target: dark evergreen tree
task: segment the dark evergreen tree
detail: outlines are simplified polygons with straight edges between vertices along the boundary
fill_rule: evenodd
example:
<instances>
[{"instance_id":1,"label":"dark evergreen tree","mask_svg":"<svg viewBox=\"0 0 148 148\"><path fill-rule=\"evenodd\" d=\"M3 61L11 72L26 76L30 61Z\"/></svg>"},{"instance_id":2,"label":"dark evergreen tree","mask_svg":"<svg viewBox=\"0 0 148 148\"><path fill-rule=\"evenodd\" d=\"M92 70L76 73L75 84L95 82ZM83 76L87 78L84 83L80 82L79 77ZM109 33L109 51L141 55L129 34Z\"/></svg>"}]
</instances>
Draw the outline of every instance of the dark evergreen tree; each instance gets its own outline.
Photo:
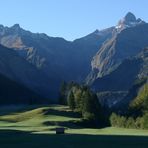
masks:
<instances>
[{"instance_id":1,"label":"dark evergreen tree","mask_svg":"<svg viewBox=\"0 0 148 148\"><path fill-rule=\"evenodd\" d=\"M69 92L67 96L67 102L69 106L71 109L76 111L80 113L82 116L84 120L84 121L88 123L87 125L90 126L102 126L102 124L104 121L102 123L102 120L104 120L102 113L102 110L101 105L96 94L91 91L87 86L82 86L76 83L71 83L67 85L69 86L68 87L67 92Z\"/></svg>"},{"instance_id":2,"label":"dark evergreen tree","mask_svg":"<svg viewBox=\"0 0 148 148\"><path fill-rule=\"evenodd\" d=\"M63 81L60 88L59 101L60 104L65 105L67 104L66 99L66 95L67 85L65 81Z\"/></svg>"},{"instance_id":3,"label":"dark evergreen tree","mask_svg":"<svg viewBox=\"0 0 148 148\"><path fill-rule=\"evenodd\" d=\"M97 120L102 119L101 110L101 106L97 97L96 94L95 94L88 89L89 90L86 90L83 94L83 98L82 96L83 100L83 105L82 114L84 118L91 120Z\"/></svg>"},{"instance_id":4,"label":"dark evergreen tree","mask_svg":"<svg viewBox=\"0 0 148 148\"><path fill-rule=\"evenodd\" d=\"M68 96L67 102L69 107L70 107L70 109L74 110L76 105L75 104L75 100L73 92L72 93L72 90Z\"/></svg>"}]
</instances>

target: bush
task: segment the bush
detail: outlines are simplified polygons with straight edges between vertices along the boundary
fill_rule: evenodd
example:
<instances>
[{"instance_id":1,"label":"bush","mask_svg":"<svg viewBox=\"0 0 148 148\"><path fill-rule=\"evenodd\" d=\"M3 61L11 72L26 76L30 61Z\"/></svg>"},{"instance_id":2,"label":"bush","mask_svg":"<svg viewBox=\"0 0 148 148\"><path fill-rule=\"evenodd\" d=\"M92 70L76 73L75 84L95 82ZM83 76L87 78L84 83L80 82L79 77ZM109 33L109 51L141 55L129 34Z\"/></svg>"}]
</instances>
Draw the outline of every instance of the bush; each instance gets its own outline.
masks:
<instances>
[{"instance_id":1,"label":"bush","mask_svg":"<svg viewBox=\"0 0 148 148\"><path fill-rule=\"evenodd\" d=\"M129 117L126 122L126 126L124 127L129 128L136 128L135 120L131 117Z\"/></svg>"},{"instance_id":2,"label":"bush","mask_svg":"<svg viewBox=\"0 0 148 148\"><path fill-rule=\"evenodd\" d=\"M136 118L135 125L136 128L138 129L142 127L142 119L143 118L140 117Z\"/></svg>"},{"instance_id":3,"label":"bush","mask_svg":"<svg viewBox=\"0 0 148 148\"><path fill-rule=\"evenodd\" d=\"M137 123L138 125L140 121L138 119L136 124L136 121L135 122L134 118L130 117L129 118L115 114L116 113L112 113L111 117L110 115L110 120L111 126L115 127L130 128L136 128L137 127L136 125Z\"/></svg>"},{"instance_id":4,"label":"bush","mask_svg":"<svg viewBox=\"0 0 148 148\"><path fill-rule=\"evenodd\" d=\"M85 112L84 111L83 118L86 120L90 120L88 121L92 120L95 120L95 115L93 113Z\"/></svg>"},{"instance_id":5,"label":"bush","mask_svg":"<svg viewBox=\"0 0 148 148\"><path fill-rule=\"evenodd\" d=\"M144 129L148 129L148 113L146 113L141 119L141 128Z\"/></svg>"},{"instance_id":6,"label":"bush","mask_svg":"<svg viewBox=\"0 0 148 148\"><path fill-rule=\"evenodd\" d=\"M112 113L110 117L110 120L111 126L116 127L117 125L117 120L118 116L114 113Z\"/></svg>"}]
</instances>

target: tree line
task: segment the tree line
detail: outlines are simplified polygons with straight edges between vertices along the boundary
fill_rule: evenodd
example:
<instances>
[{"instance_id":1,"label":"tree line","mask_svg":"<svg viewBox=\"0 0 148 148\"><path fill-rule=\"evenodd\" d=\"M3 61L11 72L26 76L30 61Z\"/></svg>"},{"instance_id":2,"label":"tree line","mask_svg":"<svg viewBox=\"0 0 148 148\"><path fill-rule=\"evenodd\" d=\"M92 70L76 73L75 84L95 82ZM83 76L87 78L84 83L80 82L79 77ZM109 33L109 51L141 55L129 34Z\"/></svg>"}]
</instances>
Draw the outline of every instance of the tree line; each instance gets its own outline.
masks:
<instances>
[{"instance_id":1,"label":"tree line","mask_svg":"<svg viewBox=\"0 0 148 148\"><path fill-rule=\"evenodd\" d=\"M110 117L110 122L112 126L117 127L131 128L135 128L148 129L148 84L145 84L142 89L134 100L133 99L129 105L129 106L127 114L123 116L118 114L112 113L112 115Z\"/></svg>"}]
</instances>

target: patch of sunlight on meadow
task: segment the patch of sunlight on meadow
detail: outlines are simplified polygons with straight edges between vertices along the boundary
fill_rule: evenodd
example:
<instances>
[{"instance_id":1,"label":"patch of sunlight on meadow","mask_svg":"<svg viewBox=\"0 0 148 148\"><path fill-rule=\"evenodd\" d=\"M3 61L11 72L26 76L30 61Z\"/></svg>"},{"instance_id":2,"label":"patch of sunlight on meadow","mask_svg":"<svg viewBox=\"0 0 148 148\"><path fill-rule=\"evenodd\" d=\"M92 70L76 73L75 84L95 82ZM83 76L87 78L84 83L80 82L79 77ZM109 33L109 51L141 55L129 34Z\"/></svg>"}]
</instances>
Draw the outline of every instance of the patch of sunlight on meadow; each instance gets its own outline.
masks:
<instances>
[{"instance_id":1,"label":"patch of sunlight on meadow","mask_svg":"<svg viewBox=\"0 0 148 148\"><path fill-rule=\"evenodd\" d=\"M127 129L121 128L117 128L111 127L100 129L81 128L73 125L71 122L72 121L76 122L81 120L81 118L76 116L71 112L67 106L53 105L49 105L51 106L44 106L46 107L40 106L33 106L28 107L28 109L25 107L17 107L15 108L14 106L8 109L8 107L4 108L4 107L0 109L1 110L0 121L0 129L10 130L14 130L27 131L34 133L46 134L50 134L55 133L55 128L61 126L66 128L66 133L69 134L77 134L98 135L143 135L148 135L148 130ZM58 124L62 122L62 125ZM66 127L69 126L70 124L70 127Z\"/></svg>"}]
</instances>

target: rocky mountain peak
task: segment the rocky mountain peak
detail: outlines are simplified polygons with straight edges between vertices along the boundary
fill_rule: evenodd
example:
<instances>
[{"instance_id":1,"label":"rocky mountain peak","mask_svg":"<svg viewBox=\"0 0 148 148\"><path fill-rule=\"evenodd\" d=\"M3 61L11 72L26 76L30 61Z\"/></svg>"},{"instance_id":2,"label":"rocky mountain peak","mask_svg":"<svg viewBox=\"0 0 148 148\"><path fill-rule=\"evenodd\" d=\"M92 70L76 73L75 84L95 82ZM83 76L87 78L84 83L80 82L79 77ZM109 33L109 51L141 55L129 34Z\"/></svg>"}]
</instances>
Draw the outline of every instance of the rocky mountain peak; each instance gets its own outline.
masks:
<instances>
[{"instance_id":1,"label":"rocky mountain peak","mask_svg":"<svg viewBox=\"0 0 148 148\"><path fill-rule=\"evenodd\" d=\"M19 24L15 24L10 28L18 28L16 29L20 28L20 25Z\"/></svg>"},{"instance_id":2,"label":"rocky mountain peak","mask_svg":"<svg viewBox=\"0 0 148 148\"><path fill-rule=\"evenodd\" d=\"M0 28L4 28L4 26L0 24Z\"/></svg>"},{"instance_id":3,"label":"rocky mountain peak","mask_svg":"<svg viewBox=\"0 0 148 148\"><path fill-rule=\"evenodd\" d=\"M116 29L120 31L126 28L133 27L134 27L141 24L146 23L144 21L139 18L137 19L135 15L133 13L129 12L125 15L125 17L119 21L117 27L116 25Z\"/></svg>"},{"instance_id":4,"label":"rocky mountain peak","mask_svg":"<svg viewBox=\"0 0 148 148\"><path fill-rule=\"evenodd\" d=\"M128 12L124 18L124 21L129 22L135 22L136 20L136 18L134 14L130 12Z\"/></svg>"},{"instance_id":5,"label":"rocky mountain peak","mask_svg":"<svg viewBox=\"0 0 148 148\"><path fill-rule=\"evenodd\" d=\"M21 31L22 29L19 24L14 24L13 26L8 29L12 30L17 33Z\"/></svg>"},{"instance_id":6,"label":"rocky mountain peak","mask_svg":"<svg viewBox=\"0 0 148 148\"><path fill-rule=\"evenodd\" d=\"M8 33L12 33L13 30L13 32L17 32L21 30L22 30L22 29L19 24L14 24L13 26L9 27L1 25L0 26L0 35L3 31L4 34L10 32Z\"/></svg>"},{"instance_id":7,"label":"rocky mountain peak","mask_svg":"<svg viewBox=\"0 0 148 148\"><path fill-rule=\"evenodd\" d=\"M95 33L99 33L100 32L97 28L94 32Z\"/></svg>"}]
</instances>

